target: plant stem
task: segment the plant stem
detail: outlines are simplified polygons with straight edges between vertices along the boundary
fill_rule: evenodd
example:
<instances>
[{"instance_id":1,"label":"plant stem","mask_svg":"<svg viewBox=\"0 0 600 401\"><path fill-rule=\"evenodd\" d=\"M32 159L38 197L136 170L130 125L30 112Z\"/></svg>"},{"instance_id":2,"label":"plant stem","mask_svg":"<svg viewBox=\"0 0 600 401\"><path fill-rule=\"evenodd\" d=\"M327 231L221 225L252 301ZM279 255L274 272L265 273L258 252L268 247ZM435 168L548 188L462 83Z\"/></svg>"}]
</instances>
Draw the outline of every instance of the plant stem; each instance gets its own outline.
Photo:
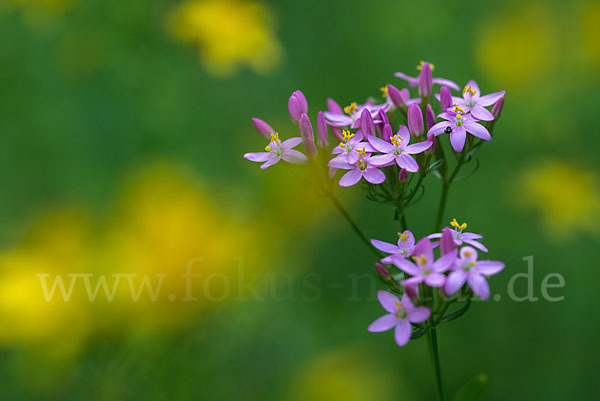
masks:
<instances>
[{"instance_id":1,"label":"plant stem","mask_svg":"<svg viewBox=\"0 0 600 401\"><path fill-rule=\"evenodd\" d=\"M435 371L436 381L437 388L439 401L445 401L444 390L444 385L442 377L439 355L437 337L436 328L434 327L428 330L429 344Z\"/></svg>"},{"instance_id":2,"label":"plant stem","mask_svg":"<svg viewBox=\"0 0 600 401\"><path fill-rule=\"evenodd\" d=\"M328 196L341 214L351 226L355 232L370 250L376 254L378 258L383 257L376 248L374 248L368 239L362 231L350 216L346 210L332 193L329 193Z\"/></svg>"}]
</instances>

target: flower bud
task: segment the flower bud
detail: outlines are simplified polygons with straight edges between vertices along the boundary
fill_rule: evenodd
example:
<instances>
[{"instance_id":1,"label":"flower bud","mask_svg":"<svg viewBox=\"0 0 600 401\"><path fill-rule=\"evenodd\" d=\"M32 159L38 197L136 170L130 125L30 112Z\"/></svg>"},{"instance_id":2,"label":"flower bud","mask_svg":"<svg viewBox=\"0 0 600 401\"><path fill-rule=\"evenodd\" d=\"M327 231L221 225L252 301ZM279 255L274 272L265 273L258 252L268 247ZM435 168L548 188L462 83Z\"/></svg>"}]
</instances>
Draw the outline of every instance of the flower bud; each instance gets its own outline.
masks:
<instances>
[{"instance_id":1,"label":"flower bud","mask_svg":"<svg viewBox=\"0 0 600 401\"><path fill-rule=\"evenodd\" d=\"M329 145L329 141L327 124L324 115L324 114L321 110L318 114L317 123L317 146L324 148Z\"/></svg>"},{"instance_id":2,"label":"flower bud","mask_svg":"<svg viewBox=\"0 0 600 401\"><path fill-rule=\"evenodd\" d=\"M427 104L426 109L426 126L427 132L434 125L436 124L436 117L434 112L430 104Z\"/></svg>"},{"instance_id":3,"label":"flower bud","mask_svg":"<svg viewBox=\"0 0 600 401\"><path fill-rule=\"evenodd\" d=\"M390 124L386 124L384 127L382 135L382 139L388 142L390 142L391 137L393 136L393 132L392 128Z\"/></svg>"},{"instance_id":4,"label":"flower bud","mask_svg":"<svg viewBox=\"0 0 600 401\"><path fill-rule=\"evenodd\" d=\"M294 91L290 97L288 103L288 109L291 117L294 122L298 124L302 113L306 114L308 110L308 107L306 99L304 95L301 91Z\"/></svg>"},{"instance_id":5,"label":"flower bud","mask_svg":"<svg viewBox=\"0 0 600 401\"><path fill-rule=\"evenodd\" d=\"M408 171L404 168L402 168L399 173L399 181L402 182L406 182L408 179Z\"/></svg>"},{"instance_id":6,"label":"flower bud","mask_svg":"<svg viewBox=\"0 0 600 401\"><path fill-rule=\"evenodd\" d=\"M491 111L494 116L495 120L496 120L500 117L503 107L504 100L504 96L502 96L493 106Z\"/></svg>"},{"instance_id":7,"label":"flower bud","mask_svg":"<svg viewBox=\"0 0 600 401\"><path fill-rule=\"evenodd\" d=\"M270 135L275 132L274 131L270 125L262 120L261 120L257 118L252 118L252 122L255 128L258 132L260 134L264 137L268 139L270 139Z\"/></svg>"},{"instance_id":8,"label":"flower bud","mask_svg":"<svg viewBox=\"0 0 600 401\"><path fill-rule=\"evenodd\" d=\"M405 287L405 291L411 300L414 300L418 298L418 285L413 285L415 284L411 285L406 285Z\"/></svg>"},{"instance_id":9,"label":"flower bud","mask_svg":"<svg viewBox=\"0 0 600 401\"><path fill-rule=\"evenodd\" d=\"M420 97L429 97L431 93L433 83L433 79L432 72L429 62L424 62L421 67L420 73L418 77L418 89Z\"/></svg>"},{"instance_id":10,"label":"flower bud","mask_svg":"<svg viewBox=\"0 0 600 401\"><path fill-rule=\"evenodd\" d=\"M379 275L382 279L386 281L392 278L388 270L383 265L379 263L375 263L376 268Z\"/></svg>"},{"instance_id":11,"label":"flower bud","mask_svg":"<svg viewBox=\"0 0 600 401\"><path fill-rule=\"evenodd\" d=\"M303 142L305 151L308 157L312 157L316 156L317 150L314 141L314 134L311 122L307 114L302 113L299 120L299 126L300 132Z\"/></svg>"},{"instance_id":12,"label":"flower bud","mask_svg":"<svg viewBox=\"0 0 600 401\"><path fill-rule=\"evenodd\" d=\"M328 97L327 102L328 111L335 114L344 114L343 110L342 109L336 101Z\"/></svg>"},{"instance_id":13,"label":"flower bud","mask_svg":"<svg viewBox=\"0 0 600 401\"><path fill-rule=\"evenodd\" d=\"M293 95L289 98L288 105L288 107L289 113L293 121L297 124L299 123L299 120L302 113L298 99Z\"/></svg>"},{"instance_id":14,"label":"flower bud","mask_svg":"<svg viewBox=\"0 0 600 401\"><path fill-rule=\"evenodd\" d=\"M396 87L392 85L388 85L388 94L389 98L392 102L397 108L402 108L406 106L406 101L402 95L401 91L396 88Z\"/></svg>"},{"instance_id":15,"label":"flower bud","mask_svg":"<svg viewBox=\"0 0 600 401\"><path fill-rule=\"evenodd\" d=\"M446 112L448 108L452 107L453 103L452 97L449 88L443 85L440 91L440 98L441 108L442 112Z\"/></svg>"},{"instance_id":16,"label":"flower bud","mask_svg":"<svg viewBox=\"0 0 600 401\"><path fill-rule=\"evenodd\" d=\"M424 126L422 113L421 109L418 104L414 103L409 106L408 111L408 127L411 134L415 137L420 137L424 132Z\"/></svg>"},{"instance_id":17,"label":"flower bud","mask_svg":"<svg viewBox=\"0 0 600 401\"><path fill-rule=\"evenodd\" d=\"M371 135L374 136L375 134L375 128L373 120L370 111L366 108L364 108L361 115L360 119L361 125L361 129L366 138L367 137Z\"/></svg>"}]
</instances>

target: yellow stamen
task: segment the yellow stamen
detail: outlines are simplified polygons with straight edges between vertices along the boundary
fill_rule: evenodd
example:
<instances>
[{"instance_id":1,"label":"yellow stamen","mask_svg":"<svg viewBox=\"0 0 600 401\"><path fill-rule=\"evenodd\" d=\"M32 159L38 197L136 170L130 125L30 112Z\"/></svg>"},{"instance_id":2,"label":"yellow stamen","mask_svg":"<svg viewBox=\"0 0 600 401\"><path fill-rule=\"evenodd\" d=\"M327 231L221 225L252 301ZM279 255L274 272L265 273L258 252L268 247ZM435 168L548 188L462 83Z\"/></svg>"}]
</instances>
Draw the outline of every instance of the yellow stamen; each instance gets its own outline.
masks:
<instances>
[{"instance_id":1,"label":"yellow stamen","mask_svg":"<svg viewBox=\"0 0 600 401\"><path fill-rule=\"evenodd\" d=\"M467 223L459 224L456 219L455 217L451 222L451 226L461 231L467 228Z\"/></svg>"},{"instance_id":2,"label":"yellow stamen","mask_svg":"<svg viewBox=\"0 0 600 401\"><path fill-rule=\"evenodd\" d=\"M478 92L470 86L466 86L463 91L463 94L467 93L467 92L471 94L472 96L476 94Z\"/></svg>"},{"instance_id":3,"label":"yellow stamen","mask_svg":"<svg viewBox=\"0 0 600 401\"><path fill-rule=\"evenodd\" d=\"M473 254L474 253L470 251L466 251L465 253L464 251L464 256L467 257L471 257Z\"/></svg>"},{"instance_id":4,"label":"yellow stamen","mask_svg":"<svg viewBox=\"0 0 600 401\"><path fill-rule=\"evenodd\" d=\"M396 135L395 135L390 138L391 143L397 146L401 145L402 139L400 136Z\"/></svg>"},{"instance_id":5,"label":"yellow stamen","mask_svg":"<svg viewBox=\"0 0 600 401\"><path fill-rule=\"evenodd\" d=\"M275 142L279 145L281 145L280 139L279 138L279 134L277 133L271 133L271 142Z\"/></svg>"},{"instance_id":6,"label":"yellow stamen","mask_svg":"<svg viewBox=\"0 0 600 401\"><path fill-rule=\"evenodd\" d=\"M363 147L362 149L357 149L357 152L359 156L359 158L362 157L366 157L366 151Z\"/></svg>"},{"instance_id":7,"label":"yellow stamen","mask_svg":"<svg viewBox=\"0 0 600 401\"><path fill-rule=\"evenodd\" d=\"M358 110L358 107L355 101L348 106L344 108L344 112L349 115L351 115Z\"/></svg>"},{"instance_id":8,"label":"yellow stamen","mask_svg":"<svg viewBox=\"0 0 600 401\"><path fill-rule=\"evenodd\" d=\"M427 257L423 254L419 256L413 256L413 258L418 264L422 266L426 265L427 261Z\"/></svg>"},{"instance_id":9,"label":"yellow stamen","mask_svg":"<svg viewBox=\"0 0 600 401\"><path fill-rule=\"evenodd\" d=\"M455 104L454 103L453 111L458 113L458 112L462 114L465 114L465 112L462 108Z\"/></svg>"},{"instance_id":10,"label":"yellow stamen","mask_svg":"<svg viewBox=\"0 0 600 401\"><path fill-rule=\"evenodd\" d=\"M425 62L424 61L420 61L420 63L417 67L417 70L420 71L421 71L423 66ZM433 71L435 67L434 64L430 63L429 64L431 71Z\"/></svg>"},{"instance_id":11,"label":"yellow stamen","mask_svg":"<svg viewBox=\"0 0 600 401\"><path fill-rule=\"evenodd\" d=\"M398 233L400 238L401 242L405 242L409 239L409 235L405 233Z\"/></svg>"},{"instance_id":12,"label":"yellow stamen","mask_svg":"<svg viewBox=\"0 0 600 401\"><path fill-rule=\"evenodd\" d=\"M385 98L388 96L388 87L387 85L385 86L380 88L380 90L382 93L382 97Z\"/></svg>"},{"instance_id":13,"label":"yellow stamen","mask_svg":"<svg viewBox=\"0 0 600 401\"><path fill-rule=\"evenodd\" d=\"M342 133L344 141L347 142L355 136L355 134L353 134L348 131L344 130Z\"/></svg>"},{"instance_id":14,"label":"yellow stamen","mask_svg":"<svg viewBox=\"0 0 600 401\"><path fill-rule=\"evenodd\" d=\"M457 120L461 120L462 119L462 115L461 114L457 114L456 116Z\"/></svg>"},{"instance_id":15,"label":"yellow stamen","mask_svg":"<svg viewBox=\"0 0 600 401\"><path fill-rule=\"evenodd\" d=\"M265 148L265 151L269 152L273 150L272 149L268 144Z\"/></svg>"},{"instance_id":16,"label":"yellow stamen","mask_svg":"<svg viewBox=\"0 0 600 401\"><path fill-rule=\"evenodd\" d=\"M401 302L395 301L394 302L397 309L402 309L403 306Z\"/></svg>"},{"instance_id":17,"label":"yellow stamen","mask_svg":"<svg viewBox=\"0 0 600 401\"><path fill-rule=\"evenodd\" d=\"M346 144L344 142L340 142L339 146L342 148L345 148Z\"/></svg>"}]
</instances>

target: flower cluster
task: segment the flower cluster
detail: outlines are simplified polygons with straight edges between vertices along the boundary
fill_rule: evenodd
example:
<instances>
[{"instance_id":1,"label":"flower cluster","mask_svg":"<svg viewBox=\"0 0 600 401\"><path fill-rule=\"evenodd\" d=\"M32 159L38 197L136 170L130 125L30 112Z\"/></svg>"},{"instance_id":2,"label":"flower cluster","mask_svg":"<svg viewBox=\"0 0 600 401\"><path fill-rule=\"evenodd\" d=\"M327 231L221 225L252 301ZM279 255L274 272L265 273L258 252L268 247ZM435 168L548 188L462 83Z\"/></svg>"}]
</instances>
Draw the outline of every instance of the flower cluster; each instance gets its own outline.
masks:
<instances>
[{"instance_id":1,"label":"flower cluster","mask_svg":"<svg viewBox=\"0 0 600 401\"><path fill-rule=\"evenodd\" d=\"M261 168L266 168L282 160L296 164L308 163L314 169L318 190L331 199L359 236L380 259L376 266L380 277L397 296L382 290L377 296L388 314L374 322L368 330L377 332L395 328L396 343L401 346L425 333L435 335L435 326L459 317L468 309L472 295L488 300L490 291L486 278L504 269L503 263L478 259L478 252L489 252L481 242L482 236L466 231L467 225L453 220L448 228L441 229L449 187L456 181L467 177L479 167L479 161L471 173L459 176L461 168L474 160L477 152L484 143L491 141L494 129L503 107L505 91L482 95L477 83L471 79L462 89L451 80L433 77L434 65L421 61L416 77L401 73L394 74L408 83L408 88L400 88L390 84L381 87L382 99L369 98L362 103L353 102L344 108L332 99L327 99L327 109L317 113L315 138L306 96L298 90L289 97L288 108L291 119L298 126L299 136L284 141L265 121L253 119L255 129L269 141L264 152L244 154L245 159L263 163ZM401 230L397 245L367 238L334 196L332 183L337 181L340 187L349 187L361 183L369 200L392 206ZM434 233L416 242L407 222L407 210L421 199L424 189L424 179L431 174L440 180L442 188L439 206L435 215ZM292 149L302 143L305 153Z\"/></svg>"},{"instance_id":2,"label":"flower cluster","mask_svg":"<svg viewBox=\"0 0 600 401\"><path fill-rule=\"evenodd\" d=\"M386 331L396 326L396 342L401 346L406 344L412 332L410 323L417 324L427 320L433 312L426 306L420 306L418 315L422 320L416 319L411 312L415 309L414 302L420 302L419 291L426 292L434 288L441 290L446 297L444 301L450 303L461 300L459 294L464 292L467 298L474 294L485 300L489 299L490 291L486 277L499 273L505 267L502 262L486 260L478 260L478 253L474 246L486 253L488 248L474 239L482 239L480 235L462 232L467 227L466 223L460 224L454 219L451 223L452 229L448 227L444 228L441 233L432 234L422 239L416 245L413 234L407 230L398 234L399 238L396 245L373 239L371 242L375 248L389 255L382 259L381 263L392 266L400 270L402 279L398 282L406 289L402 302L389 292L379 291L378 297L383 308L394 316L394 320L388 314L374 322L368 329L373 332ZM378 270L385 281L393 280L386 267L378 263ZM434 249L439 247L439 258L435 257ZM393 312L390 307L391 298L395 300ZM432 243L431 238L441 240Z\"/></svg>"}]
</instances>

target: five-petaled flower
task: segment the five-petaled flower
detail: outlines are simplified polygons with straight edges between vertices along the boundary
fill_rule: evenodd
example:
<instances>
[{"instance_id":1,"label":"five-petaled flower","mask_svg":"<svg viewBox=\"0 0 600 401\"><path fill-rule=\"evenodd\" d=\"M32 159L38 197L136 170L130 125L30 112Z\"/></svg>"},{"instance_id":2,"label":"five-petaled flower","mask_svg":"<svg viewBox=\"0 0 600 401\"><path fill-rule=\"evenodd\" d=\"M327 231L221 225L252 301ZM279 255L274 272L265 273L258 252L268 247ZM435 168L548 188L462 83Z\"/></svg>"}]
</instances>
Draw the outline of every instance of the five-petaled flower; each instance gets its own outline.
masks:
<instances>
[{"instance_id":1,"label":"five-petaled flower","mask_svg":"<svg viewBox=\"0 0 600 401\"><path fill-rule=\"evenodd\" d=\"M343 139L338 146L333 149L332 154L337 155L336 159L340 159L349 164L354 164L358 161L360 152L372 153L376 150L367 142L362 142L364 136L361 129L355 134L344 130L342 133Z\"/></svg>"},{"instance_id":2,"label":"five-petaled flower","mask_svg":"<svg viewBox=\"0 0 600 401\"><path fill-rule=\"evenodd\" d=\"M490 121L494 119L494 115L484 107L492 106L505 95L505 91L501 91L481 96L481 93L477 84L474 80L470 80L463 90L463 97L453 97L453 103L461 108L466 112L471 114L475 118L479 120Z\"/></svg>"},{"instance_id":3,"label":"five-petaled flower","mask_svg":"<svg viewBox=\"0 0 600 401\"><path fill-rule=\"evenodd\" d=\"M487 141L491 141L491 136L488 130L482 125L477 123L478 119L474 118L471 114L467 113L459 105L454 105L454 109L441 113L438 117L447 120L436 124L429 129L428 137L437 136L445 132L450 128L450 142L455 152L462 152L465 144L467 132L479 138Z\"/></svg>"},{"instance_id":4,"label":"five-petaled flower","mask_svg":"<svg viewBox=\"0 0 600 401\"><path fill-rule=\"evenodd\" d=\"M417 244L412 252L414 263L406 259L394 258L393 263L397 267L412 277L403 281L402 284L406 286L414 285L423 282L431 287L441 287L445 285L446 277L443 273L449 269L454 264L457 254L457 250L453 250L442 256L436 260L434 258L433 247L428 238L422 238Z\"/></svg>"},{"instance_id":5,"label":"five-petaled flower","mask_svg":"<svg viewBox=\"0 0 600 401\"><path fill-rule=\"evenodd\" d=\"M338 169L346 169L350 171L343 175L339 182L339 186L346 187L353 186L363 178L368 182L372 184L380 184L385 181L385 174L380 170L376 166L372 165L371 158L366 152L364 148L363 149L358 150L358 159L356 163L351 164L339 157L332 159L329 163L330 167Z\"/></svg>"},{"instance_id":6,"label":"five-petaled flower","mask_svg":"<svg viewBox=\"0 0 600 401\"><path fill-rule=\"evenodd\" d=\"M408 145L410 140L410 134L407 127L402 125L396 135L390 137L390 143L374 136L370 136L368 140L372 147L377 151L382 153L381 155L373 156L370 162L375 166L387 166L396 164L400 167L405 169L409 172L417 172L419 168L418 164L411 155L420 153L431 147L433 143L430 141L426 141ZM386 125L384 129L390 131L392 130L390 125Z\"/></svg>"},{"instance_id":7,"label":"five-petaled flower","mask_svg":"<svg viewBox=\"0 0 600 401\"><path fill-rule=\"evenodd\" d=\"M371 239L372 245L377 249L390 255L382 260L383 263L390 264L394 263L392 257L397 256L401 258L405 258L408 257L414 248L415 244L415 240L413 235L411 231L405 230L404 232L398 233L398 240L397 245L373 239Z\"/></svg>"},{"instance_id":8,"label":"five-petaled flower","mask_svg":"<svg viewBox=\"0 0 600 401\"><path fill-rule=\"evenodd\" d=\"M383 332L395 328L395 341L400 346L404 346L409 340L412 334L412 327L411 323L422 323L430 317L431 312L426 306L414 306L408 294L404 293L400 301L395 295L388 292L379 290L377 294L379 301L382 306L388 313L378 319L369 326L368 330L371 332Z\"/></svg>"},{"instance_id":9,"label":"five-petaled flower","mask_svg":"<svg viewBox=\"0 0 600 401\"><path fill-rule=\"evenodd\" d=\"M460 249L460 258L456 260L448 277L445 288L446 295L451 295L455 293L467 282L474 293L484 300L488 300L490 293L489 286L485 277L497 274L505 268L502 262L486 260L480 261L477 260L478 256L477 252L473 247L466 246Z\"/></svg>"},{"instance_id":10,"label":"five-petaled flower","mask_svg":"<svg viewBox=\"0 0 600 401\"><path fill-rule=\"evenodd\" d=\"M303 164L307 162L307 157L302 153L296 150L292 149L302 143L302 138L298 137L288 139L282 142L280 141L278 133L272 133L270 143L265 148L265 152L249 153L244 154L244 158L254 162L264 162L260 169L264 169L278 163L281 159L294 164Z\"/></svg>"},{"instance_id":11,"label":"five-petaled flower","mask_svg":"<svg viewBox=\"0 0 600 401\"><path fill-rule=\"evenodd\" d=\"M481 235L469 232L463 232L467 227L467 223L459 224L456 219L453 219L450 224L453 228L448 230L451 232L454 243L458 246L462 246L464 242L465 243L479 249L484 252L488 252L488 249L484 245L477 241L478 240L483 238ZM442 238L442 233L435 233L428 236L427 238L431 239L435 239Z\"/></svg>"}]
</instances>

